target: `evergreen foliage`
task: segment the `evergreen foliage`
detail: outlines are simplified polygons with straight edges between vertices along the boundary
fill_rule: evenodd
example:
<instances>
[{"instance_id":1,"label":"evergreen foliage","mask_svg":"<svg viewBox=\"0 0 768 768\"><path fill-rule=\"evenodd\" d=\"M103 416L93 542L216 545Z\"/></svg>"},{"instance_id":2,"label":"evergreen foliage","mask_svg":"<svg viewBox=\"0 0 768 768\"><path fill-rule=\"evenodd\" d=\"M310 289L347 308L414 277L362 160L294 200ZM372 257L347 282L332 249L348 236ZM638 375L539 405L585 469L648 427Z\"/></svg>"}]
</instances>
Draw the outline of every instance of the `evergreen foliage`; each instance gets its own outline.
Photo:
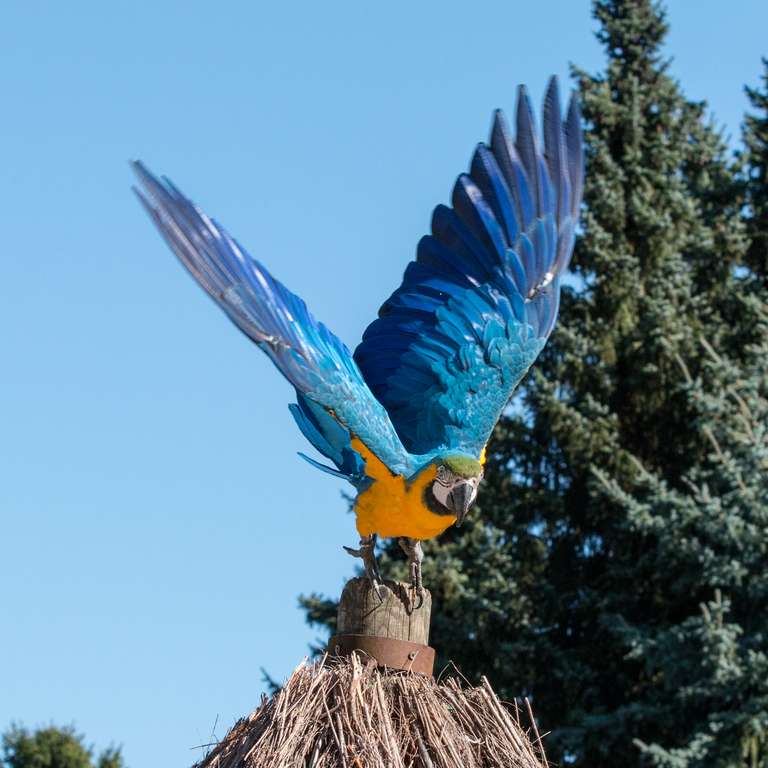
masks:
<instances>
[{"instance_id":1,"label":"evergreen foliage","mask_svg":"<svg viewBox=\"0 0 768 768\"><path fill-rule=\"evenodd\" d=\"M109 748L95 758L92 748L85 746L83 736L76 733L73 727L60 727L50 726L31 732L24 727L14 726L2 737L3 754L0 763L4 768L125 768L120 749Z\"/></svg>"},{"instance_id":2,"label":"evergreen foliage","mask_svg":"<svg viewBox=\"0 0 768 768\"><path fill-rule=\"evenodd\" d=\"M664 9L653 0L595 0L593 8L607 62L604 74L573 71L581 93L588 147L584 213L574 260L576 286L564 295L559 327L490 444L479 508L463 528L427 545L423 576L435 599L432 640L444 660L452 659L470 679L485 673L505 697L529 695L547 736L547 755L556 762L600 768L649 765L670 768L768 768L768 297L760 276L765 274L766 188L768 93L749 92L764 117L747 123L750 218L742 222L743 185L717 128L706 118L706 104L687 101L660 51L667 31ZM323 626L332 621L333 603L314 596L303 600L310 621ZM383 568L406 574L395 542L383 552Z\"/></svg>"},{"instance_id":3,"label":"evergreen foliage","mask_svg":"<svg viewBox=\"0 0 768 768\"><path fill-rule=\"evenodd\" d=\"M768 58L762 59L764 69L761 80L761 88L746 87L745 89L752 106L757 112L746 116L744 127L745 158L748 172L747 183L747 199L750 211L747 225L750 236L750 244L748 254L748 263L753 270L765 280L768 275Z\"/></svg>"}]
</instances>

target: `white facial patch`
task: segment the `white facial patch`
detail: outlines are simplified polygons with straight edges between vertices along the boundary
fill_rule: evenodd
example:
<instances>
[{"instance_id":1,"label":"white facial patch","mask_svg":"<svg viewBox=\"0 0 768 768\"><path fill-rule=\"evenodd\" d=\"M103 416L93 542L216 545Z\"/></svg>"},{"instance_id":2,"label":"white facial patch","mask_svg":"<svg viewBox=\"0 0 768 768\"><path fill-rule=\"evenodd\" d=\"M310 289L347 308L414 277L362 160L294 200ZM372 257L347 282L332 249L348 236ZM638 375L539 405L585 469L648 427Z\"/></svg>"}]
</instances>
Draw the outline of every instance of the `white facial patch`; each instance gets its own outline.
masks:
<instances>
[{"instance_id":1,"label":"white facial patch","mask_svg":"<svg viewBox=\"0 0 768 768\"><path fill-rule=\"evenodd\" d=\"M448 497L452 489L452 484L448 486L445 485L436 480L433 484L432 488L434 497L436 498L439 503L448 508Z\"/></svg>"},{"instance_id":2,"label":"white facial patch","mask_svg":"<svg viewBox=\"0 0 768 768\"><path fill-rule=\"evenodd\" d=\"M440 504L448 508L448 497L453 488L454 484L457 479L456 475L443 465L439 465L437 469L436 477L432 488L434 496Z\"/></svg>"}]
</instances>

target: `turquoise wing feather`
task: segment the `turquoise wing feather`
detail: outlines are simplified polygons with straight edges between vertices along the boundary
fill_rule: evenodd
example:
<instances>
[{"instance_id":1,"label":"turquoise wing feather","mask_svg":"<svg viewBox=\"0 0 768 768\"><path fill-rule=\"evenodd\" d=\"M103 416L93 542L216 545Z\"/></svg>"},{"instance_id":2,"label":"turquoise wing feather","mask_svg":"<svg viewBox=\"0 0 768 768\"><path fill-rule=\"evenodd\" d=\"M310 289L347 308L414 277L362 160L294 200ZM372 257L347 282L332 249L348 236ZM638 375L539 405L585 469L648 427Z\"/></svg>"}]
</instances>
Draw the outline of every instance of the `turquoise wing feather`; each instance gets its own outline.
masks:
<instances>
[{"instance_id":1,"label":"turquoise wing feather","mask_svg":"<svg viewBox=\"0 0 768 768\"><path fill-rule=\"evenodd\" d=\"M438 206L433 213L432 232L419 243L416 260L408 265L401 285L384 304L355 351L355 359L375 396L384 404L404 444L413 454L460 452L478 457L512 392L542 349L557 318L561 277L570 261L583 184L583 158L579 106L574 96L563 123L557 81L552 78L545 99L543 152L536 137L532 110L524 88L520 87L514 140L501 112L495 114L490 146L478 145L469 174L460 175L453 190L452 207Z\"/></svg>"},{"instance_id":2,"label":"turquoise wing feather","mask_svg":"<svg viewBox=\"0 0 768 768\"><path fill-rule=\"evenodd\" d=\"M310 313L303 300L288 290L254 259L219 225L193 204L168 179L158 180L140 163L133 164L143 190L137 193L146 210L173 251L188 271L242 332L265 352L297 391L298 405L292 407L292 413L303 432L318 449L336 463L340 474L356 484L362 481L362 463L351 447L351 436L355 435L395 473L409 475L414 471L413 459L404 448L384 407L372 394L348 348Z\"/></svg>"}]
</instances>

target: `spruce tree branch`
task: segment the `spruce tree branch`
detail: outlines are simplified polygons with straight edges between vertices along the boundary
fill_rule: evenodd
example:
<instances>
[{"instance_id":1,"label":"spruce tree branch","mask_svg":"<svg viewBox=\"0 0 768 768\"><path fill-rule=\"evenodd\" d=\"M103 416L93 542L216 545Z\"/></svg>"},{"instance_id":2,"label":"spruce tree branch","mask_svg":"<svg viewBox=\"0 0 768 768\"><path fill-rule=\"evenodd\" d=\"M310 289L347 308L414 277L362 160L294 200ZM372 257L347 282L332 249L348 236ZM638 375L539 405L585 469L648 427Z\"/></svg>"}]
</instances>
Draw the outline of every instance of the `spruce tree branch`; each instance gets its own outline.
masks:
<instances>
[{"instance_id":1,"label":"spruce tree branch","mask_svg":"<svg viewBox=\"0 0 768 768\"><path fill-rule=\"evenodd\" d=\"M723 360L717 353L711 345L704 336L700 336L699 339L700 342L709 355L713 362L720 364L722 364Z\"/></svg>"},{"instance_id":2,"label":"spruce tree branch","mask_svg":"<svg viewBox=\"0 0 768 768\"><path fill-rule=\"evenodd\" d=\"M754 435L753 426L756 426L756 422L753 411L752 412L733 386L727 388L727 394L736 402L740 409L740 419L749 433L750 438L754 441Z\"/></svg>"},{"instance_id":3,"label":"spruce tree branch","mask_svg":"<svg viewBox=\"0 0 768 768\"><path fill-rule=\"evenodd\" d=\"M693 379L687 366L682 358L679 353L675 352L673 358L678 365L685 379L687 384L690 385L693 383Z\"/></svg>"},{"instance_id":4,"label":"spruce tree branch","mask_svg":"<svg viewBox=\"0 0 768 768\"><path fill-rule=\"evenodd\" d=\"M729 463L726 456L722 450L719 443L709 425L705 425L702 429L702 431L709 440L712 445L717 456L723 466L727 469L729 468ZM743 480L741 474L738 470L734 470L735 481L742 492L746 494L748 493L748 489Z\"/></svg>"}]
</instances>

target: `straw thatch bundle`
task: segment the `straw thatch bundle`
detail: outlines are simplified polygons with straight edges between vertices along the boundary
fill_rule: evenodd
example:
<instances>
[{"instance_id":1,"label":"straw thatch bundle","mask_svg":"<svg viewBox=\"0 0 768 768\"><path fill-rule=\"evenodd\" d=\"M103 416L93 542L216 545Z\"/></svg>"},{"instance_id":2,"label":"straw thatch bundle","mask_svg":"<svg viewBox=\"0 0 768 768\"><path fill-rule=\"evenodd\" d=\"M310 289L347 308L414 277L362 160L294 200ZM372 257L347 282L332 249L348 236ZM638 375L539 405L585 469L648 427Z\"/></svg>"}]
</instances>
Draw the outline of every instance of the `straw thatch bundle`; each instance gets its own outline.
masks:
<instances>
[{"instance_id":1,"label":"straw thatch bundle","mask_svg":"<svg viewBox=\"0 0 768 768\"><path fill-rule=\"evenodd\" d=\"M195 768L540 768L547 764L529 707L526 712L533 729L535 744L521 724L519 709L503 705L484 678L479 687L470 687L453 677L441 682L414 673L382 671L354 656L344 659L325 659L314 663L304 662L295 670L283 688L270 699L264 698L257 711L237 722L224 738Z\"/></svg>"}]
</instances>

